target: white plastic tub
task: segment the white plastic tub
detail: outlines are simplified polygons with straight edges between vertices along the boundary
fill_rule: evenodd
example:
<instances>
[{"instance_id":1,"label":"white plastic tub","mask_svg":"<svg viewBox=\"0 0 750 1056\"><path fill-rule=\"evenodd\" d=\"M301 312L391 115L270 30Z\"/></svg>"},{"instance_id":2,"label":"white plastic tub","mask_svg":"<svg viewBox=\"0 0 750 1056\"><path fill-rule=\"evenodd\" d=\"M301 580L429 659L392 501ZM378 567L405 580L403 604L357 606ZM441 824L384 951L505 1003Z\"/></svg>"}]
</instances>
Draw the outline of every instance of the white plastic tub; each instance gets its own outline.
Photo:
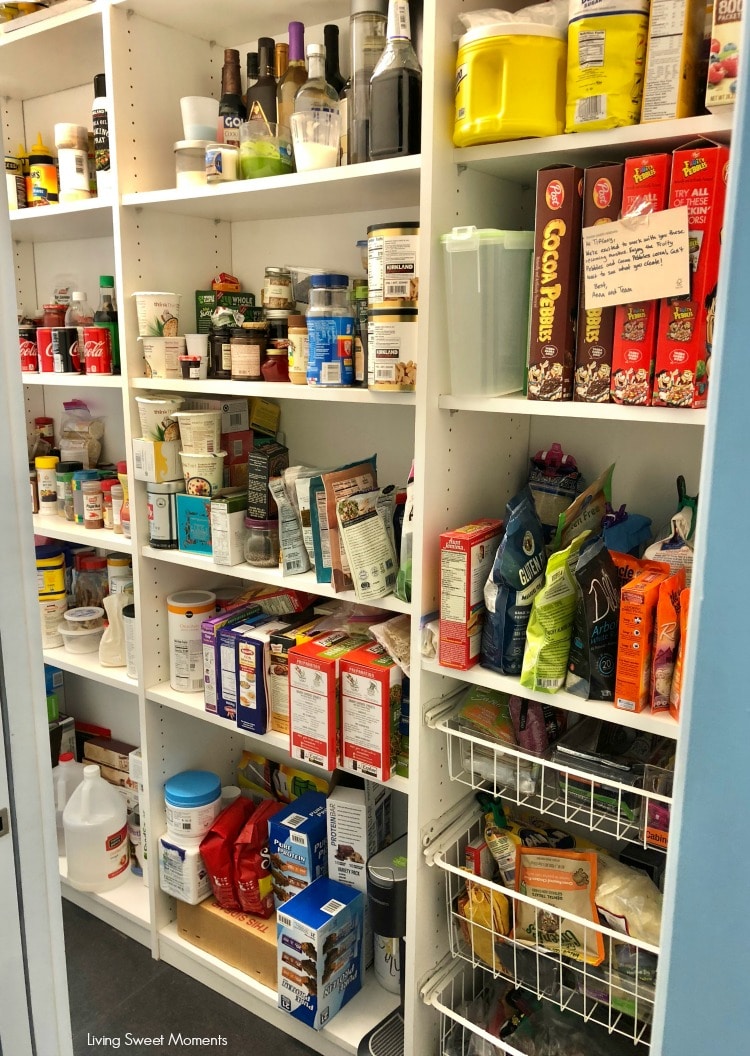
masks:
<instances>
[{"instance_id":1,"label":"white plastic tub","mask_svg":"<svg viewBox=\"0 0 750 1056\"><path fill-rule=\"evenodd\" d=\"M80 628L75 625L69 625L61 624L59 629L66 651L78 654L97 652L105 629L103 625L95 628Z\"/></svg>"},{"instance_id":2,"label":"white plastic tub","mask_svg":"<svg viewBox=\"0 0 750 1056\"><path fill-rule=\"evenodd\" d=\"M461 227L441 237L445 255L451 394L460 396L501 395L522 389L527 355L531 270L534 236L533 232Z\"/></svg>"}]
</instances>

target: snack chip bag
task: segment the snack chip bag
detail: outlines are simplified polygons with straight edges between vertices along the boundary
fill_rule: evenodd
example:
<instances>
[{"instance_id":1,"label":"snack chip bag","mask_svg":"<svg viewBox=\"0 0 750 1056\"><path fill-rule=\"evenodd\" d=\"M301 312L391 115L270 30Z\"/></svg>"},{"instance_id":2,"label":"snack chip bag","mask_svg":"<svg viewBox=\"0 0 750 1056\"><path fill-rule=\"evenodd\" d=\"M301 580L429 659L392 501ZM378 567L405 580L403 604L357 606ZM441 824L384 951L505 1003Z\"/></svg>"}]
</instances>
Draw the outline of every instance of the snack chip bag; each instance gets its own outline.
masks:
<instances>
[{"instance_id":1,"label":"snack chip bag","mask_svg":"<svg viewBox=\"0 0 750 1056\"><path fill-rule=\"evenodd\" d=\"M234 850L234 862L237 893L242 911L267 918L274 913L273 879L271 863L268 851L268 824L271 817L283 809L283 805L274 800L269 799L261 802L250 816L237 839Z\"/></svg>"},{"instance_id":2,"label":"snack chip bag","mask_svg":"<svg viewBox=\"0 0 750 1056\"><path fill-rule=\"evenodd\" d=\"M200 853L207 871L213 893L219 905L228 910L240 910L240 905L236 890L234 860L234 849L237 838L254 810L254 803L250 798L239 797L216 817L211 827L200 844Z\"/></svg>"},{"instance_id":3,"label":"snack chip bag","mask_svg":"<svg viewBox=\"0 0 750 1056\"><path fill-rule=\"evenodd\" d=\"M651 673L651 711L668 711L671 688L680 639L680 596L686 585L685 570L681 568L660 585L654 635L654 646Z\"/></svg>"},{"instance_id":4,"label":"snack chip bag","mask_svg":"<svg viewBox=\"0 0 750 1056\"><path fill-rule=\"evenodd\" d=\"M620 601L619 574L601 536L580 553L574 574L580 588L574 621L566 684L567 691L587 699L609 701L614 700Z\"/></svg>"},{"instance_id":5,"label":"snack chip bag","mask_svg":"<svg viewBox=\"0 0 750 1056\"><path fill-rule=\"evenodd\" d=\"M666 563L673 572L684 569L686 580L686 585L690 587L693 561L693 546L688 542L692 529L693 514L691 507L683 507L671 520L671 531L670 535L654 543L646 550L644 555L645 559Z\"/></svg>"},{"instance_id":6,"label":"snack chip bag","mask_svg":"<svg viewBox=\"0 0 750 1056\"><path fill-rule=\"evenodd\" d=\"M633 0L625 6L617 0L571 0L569 9L567 83L566 132L581 132L638 124L640 117L648 34L649 0Z\"/></svg>"},{"instance_id":7,"label":"snack chip bag","mask_svg":"<svg viewBox=\"0 0 750 1056\"><path fill-rule=\"evenodd\" d=\"M575 458L563 452L560 444L554 442L548 450L540 450L530 460L528 486L534 500L535 509L543 527L545 544L549 545L554 537L557 527L560 514L564 512L585 486L583 477L577 467Z\"/></svg>"},{"instance_id":8,"label":"snack chip bag","mask_svg":"<svg viewBox=\"0 0 750 1056\"><path fill-rule=\"evenodd\" d=\"M551 550L558 550L568 546L581 531L588 529L596 536L601 529L602 523L607 511L607 507L611 502L611 484L614 464L612 464L584 491L571 504L559 517L557 529Z\"/></svg>"}]
</instances>

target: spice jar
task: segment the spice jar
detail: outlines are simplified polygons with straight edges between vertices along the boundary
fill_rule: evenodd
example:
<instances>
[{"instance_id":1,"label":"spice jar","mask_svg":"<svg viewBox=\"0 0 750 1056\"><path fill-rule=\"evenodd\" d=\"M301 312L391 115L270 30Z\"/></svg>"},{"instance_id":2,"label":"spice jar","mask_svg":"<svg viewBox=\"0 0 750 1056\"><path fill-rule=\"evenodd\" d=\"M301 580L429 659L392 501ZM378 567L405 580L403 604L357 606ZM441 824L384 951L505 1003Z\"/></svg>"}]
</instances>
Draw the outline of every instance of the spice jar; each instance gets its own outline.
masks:
<instances>
[{"instance_id":1,"label":"spice jar","mask_svg":"<svg viewBox=\"0 0 750 1056\"><path fill-rule=\"evenodd\" d=\"M268 309L294 310L295 306L292 296L292 283L291 274L288 269L279 267L266 267L261 301L263 308Z\"/></svg>"},{"instance_id":2,"label":"spice jar","mask_svg":"<svg viewBox=\"0 0 750 1056\"><path fill-rule=\"evenodd\" d=\"M101 480L103 527L106 529L113 530L114 526L111 489L117 481L110 479Z\"/></svg>"},{"instance_id":3,"label":"spice jar","mask_svg":"<svg viewBox=\"0 0 750 1056\"><path fill-rule=\"evenodd\" d=\"M245 517L246 534L244 548L245 561L249 564L258 567L277 567L279 563L280 550L279 543L279 529L277 520L259 520Z\"/></svg>"},{"instance_id":4,"label":"spice jar","mask_svg":"<svg viewBox=\"0 0 750 1056\"><path fill-rule=\"evenodd\" d=\"M83 498L83 507L84 527L88 529L100 529L104 527L103 516L103 504L102 483L97 474L96 479L83 481L81 487Z\"/></svg>"},{"instance_id":5,"label":"spice jar","mask_svg":"<svg viewBox=\"0 0 750 1056\"><path fill-rule=\"evenodd\" d=\"M49 441L52 447L54 438L54 420L50 417L41 416L34 419L35 430L41 438Z\"/></svg>"},{"instance_id":6,"label":"spice jar","mask_svg":"<svg viewBox=\"0 0 750 1056\"><path fill-rule=\"evenodd\" d=\"M113 523L112 527L115 534L122 534L121 515L121 511L123 503L124 492L121 484L113 482L111 490L112 514Z\"/></svg>"},{"instance_id":7,"label":"spice jar","mask_svg":"<svg viewBox=\"0 0 750 1056\"><path fill-rule=\"evenodd\" d=\"M123 493L123 498L122 505L120 509L120 521L122 534L127 538L131 538L130 512L129 503L128 477L127 464L126 460L122 460L117 463L116 467L118 476Z\"/></svg>"},{"instance_id":8,"label":"spice jar","mask_svg":"<svg viewBox=\"0 0 750 1056\"><path fill-rule=\"evenodd\" d=\"M84 482L96 480L98 483L99 478L96 470L82 470L73 472L72 487L74 518L75 523L84 525L84 500L82 488Z\"/></svg>"},{"instance_id":9,"label":"spice jar","mask_svg":"<svg viewBox=\"0 0 750 1056\"><path fill-rule=\"evenodd\" d=\"M34 459L37 476L37 483L39 502L39 513L46 515L57 515L57 487L56 470L59 460L56 456L38 456Z\"/></svg>"},{"instance_id":10,"label":"spice jar","mask_svg":"<svg viewBox=\"0 0 750 1056\"><path fill-rule=\"evenodd\" d=\"M64 517L69 521L74 521L73 486L73 473L83 470L83 463L78 461L58 462L56 470L57 498L57 509L58 515Z\"/></svg>"},{"instance_id":11,"label":"spice jar","mask_svg":"<svg viewBox=\"0 0 750 1056\"><path fill-rule=\"evenodd\" d=\"M261 370L261 365L266 355L266 336L267 324L263 322L252 322L231 330L230 344L231 346L232 380L263 381L263 376Z\"/></svg>"},{"instance_id":12,"label":"spice jar","mask_svg":"<svg viewBox=\"0 0 750 1056\"><path fill-rule=\"evenodd\" d=\"M209 351L210 371L211 377L228 379L232 377L231 363L231 332L229 327L213 329L209 335Z\"/></svg>"},{"instance_id":13,"label":"spice jar","mask_svg":"<svg viewBox=\"0 0 750 1056\"><path fill-rule=\"evenodd\" d=\"M307 321L305 315L289 315L287 320L288 330L288 371L290 383L307 385L308 345L308 338Z\"/></svg>"}]
</instances>

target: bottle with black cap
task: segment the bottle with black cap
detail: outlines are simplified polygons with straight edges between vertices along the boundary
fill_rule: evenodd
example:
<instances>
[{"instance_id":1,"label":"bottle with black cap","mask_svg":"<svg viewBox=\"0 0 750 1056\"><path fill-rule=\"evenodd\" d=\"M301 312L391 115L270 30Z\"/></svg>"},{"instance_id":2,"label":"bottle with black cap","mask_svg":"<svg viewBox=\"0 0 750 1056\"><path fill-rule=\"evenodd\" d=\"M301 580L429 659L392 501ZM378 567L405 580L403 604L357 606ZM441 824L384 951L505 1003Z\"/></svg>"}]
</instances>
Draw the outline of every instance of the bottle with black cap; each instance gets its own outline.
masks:
<instances>
[{"instance_id":1,"label":"bottle with black cap","mask_svg":"<svg viewBox=\"0 0 750 1056\"><path fill-rule=\"evenodd\" d=\"M107 96L105 74L101 73L94 76L94 98L92 106L92 120L94 139L94 147L97 196L105 196L111 193L113 189L113 181L110 163L109 123L110 102Z\"/></svg>"},{"instance_id":2,"label":"bottle with black cap","mask_svg":"<svg viewBox=\"0 0 750 1056\"><path fill-rule=\"evenodd\" d=\"M259 69L259 77L255 84L247 91L247 121L261 120L268 124L277 122L277 86L274 74L275 54L275 42L273 38L267 37L260 37L258 43Z\"/></svg>"}]
</instances>

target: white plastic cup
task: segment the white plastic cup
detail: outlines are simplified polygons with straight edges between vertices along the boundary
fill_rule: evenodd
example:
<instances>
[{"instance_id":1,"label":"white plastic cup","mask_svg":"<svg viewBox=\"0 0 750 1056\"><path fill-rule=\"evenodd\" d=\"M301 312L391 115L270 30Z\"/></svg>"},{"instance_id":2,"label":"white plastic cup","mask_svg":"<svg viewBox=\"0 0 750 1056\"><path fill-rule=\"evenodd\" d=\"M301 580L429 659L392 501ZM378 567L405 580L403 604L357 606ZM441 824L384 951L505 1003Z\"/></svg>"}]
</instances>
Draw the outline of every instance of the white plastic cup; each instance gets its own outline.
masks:
<instances>
[{"instance_id":1,"label":"white plastic cup","mask_svg":"<svg viewBox=\"0 0 750 1056\"><path fill-rule=\"evenodd\" d=\"M208 359L208 334L194 333L185 335L186 349L187 354L193 356L199 355L202 359Z\"/></svg>"},{"instance_id":2,"label":"white plastic cup","mask_svg":"<svg viewBox=\"0 0 750 1056\"><path fill-rule=\"evenodd\" d=\"M139 336L144 337L176 337L178 333L179 311L181 295L173 292L159 291L139 291L132 294L136 301Z\"/></svg>"},{"instance_id":3,"label":"white plastic cup","mask_svg":"<svg viewBox=\"0 0 750 1056\"><path fill-rule=\"evenodd\" d=\"M187 494L195 496L210 497L223 487L223 469L226 452L222 451L210 453L194 453L181 451L180 456L182 464Z\"/></svg>"},{"instance_id":4,"label":"white plastic cup","mask_svg":"<svg viewBox=\"0 0 750 1056\"><path fill-rule=\"evenodd\" d=\"M291 127L293 142L295 163L298 172L322 169L337 166L339 158L340 130L340 117L338 113L327 111L298 112L291 116Z\"/></svg>"},{"instance_id":5,"label":"white plastic cup","mask_svg":"<svg viewBox=\"0 0 750 1056\"><path fill-rule=\"evenodd\" d=\"M185 337L178 336L176 337L142 337L138 339L142 344L146 367L146 376L155 378L168 379L178 379L182 377L179 361L179 357L185 353L186 341Z\"/></svg>"},{"instance_id":6,"label":"white plastic cup","mask_svg":"<svg viewBox=\"0 0 750 1056\"><path fill-rule=\"evenodd\" d=\"M219 106L219 101L210 97L194 96L187 96L180 99L184 136L185 140L216 140Z\"/></svg>"},{"instance_id":7,"label":"white plastic cup","mask_svg":"<svg viewBox=\"0 0 750 1056\"><path fill-rule=\"evenodd\" d=\"M201 454L218 452L221 448L221 431L222 411L178 411L173 414L179 425L182 448L182 453Z\"/></svg>"},{"instance_id":8,"label":"white plastic cup","mask_svg":"<svg viewBox=\"0 0 750 1056\"><path fill-rule=\"evenodd\" d=\"M142 433L142 438L156 441L173 440L179 439L179 428L173 414L183 405L184 398L179 396L168 397L136 396Z\"/></svg>"}]
</instances>

